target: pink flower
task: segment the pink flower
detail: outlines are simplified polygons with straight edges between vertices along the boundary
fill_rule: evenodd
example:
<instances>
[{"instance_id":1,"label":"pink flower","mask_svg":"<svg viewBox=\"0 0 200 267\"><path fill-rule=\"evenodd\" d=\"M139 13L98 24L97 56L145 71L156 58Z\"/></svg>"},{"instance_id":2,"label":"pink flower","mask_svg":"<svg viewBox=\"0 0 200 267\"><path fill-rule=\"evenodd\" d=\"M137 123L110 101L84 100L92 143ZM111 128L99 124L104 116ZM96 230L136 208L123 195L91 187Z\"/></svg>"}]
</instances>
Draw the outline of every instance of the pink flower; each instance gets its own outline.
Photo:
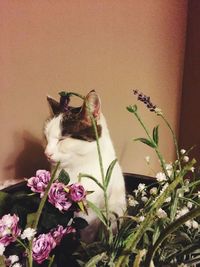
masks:
<instances>
[{"instance_id":1,"label":"pink flower","mask_svg":"<svg viewBox=\"0 0 200 267\"><path fill-rule=\"evenodd\" d=\"M30 187L33 192L37 192L40 193L40 197L42 197L44 194L46 188L50 180L51 176L50 177L50 172L45 170L38 170L36 173L36 177L32 177L28 179L27 186Z\"/></svg>"},{"instance_id":2,"label":"pink flower","mask_svg":"<svg viewBox=\"0 0 200 267\"><path fill-rule=\"evenodd\" d=\"M70 200L69 201L69 196L65 189L65 185L63 183L55 182L57 183L53 183L49 191L48 196L48 201L57 208L61 211L63 210L67 211L71 206L72 204Z\"/></svg>"},{"instance_id":3,"label":"pink flower","mask_svg":"<svg viewBox=\"0 0 200 267\"><path fill-rule=\"evenodd\" d=\"M50 252L55 248L56 244L55 240L54 239L50 233L46 233L48 234L42 234L38 236L39 237L33 239L33 242L32 253L34 261L35 261L40 264L49 257Z\"/></svg>"},{"instance_id":4,"label":"pink flower","mask_svg":"<svg viewBox=\"0 0 200 267\"><path fill-rule=\"evenodd\" d=\"M78 202L84 199L86 194L84 187L80 184L76 183L71 185L70 186L69 188L70 192L69 190L70 198L73 200L71 201Z\"/></svg>"},{"instance_id":5,"label":"pink flower","mask_svg":"<svg viewBox=\"0 0 200 267\"><path fill-rule=\"evenodd\" d=\"M63 237L64 236L71 233L75 233L76 232L75 228L71 227L73 226L67 226L65 229L62 225L58 225L57 228L51 230L51 234L54 239L56 243L56 245L59 245Z\"/></svg>"},{"instance_id":6,"label":"pink flower","mask_svg":"<svg viewBox=\"0 0 200 267\"><path fill-rule=\"evenodd\" d=\"M16 241L17 237L21 234L21 231L19 227L18 226L19 217L14 214L15 215L6 214L8 215L4 215L0 220L0 244L2 244L5 246L7 246L12 242Z\"/></svg>"}]
</instances>

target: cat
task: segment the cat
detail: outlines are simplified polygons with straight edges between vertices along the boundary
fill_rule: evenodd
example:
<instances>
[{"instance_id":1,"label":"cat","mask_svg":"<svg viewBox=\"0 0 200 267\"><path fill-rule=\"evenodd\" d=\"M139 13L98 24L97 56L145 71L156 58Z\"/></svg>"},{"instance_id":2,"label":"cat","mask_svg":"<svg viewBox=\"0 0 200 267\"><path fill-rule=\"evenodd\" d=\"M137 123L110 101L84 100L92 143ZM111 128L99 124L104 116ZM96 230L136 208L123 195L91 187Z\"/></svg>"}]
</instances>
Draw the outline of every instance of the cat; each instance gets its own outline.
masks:
<instances>
[{"instance_id":1,"label":"cat","mask_svg":"<svg viewBox=\"0 0 200 267\"><path fill-rule=\"evenodd\" d=\"M91 175L97 179L101 183L102 181L98 157L95 133L92 126L91 119L88 113L86 103L88 104L96 123L103 163L104 171L105 173L110 164L116 157L114 148L110 136L106 121L101 111L101 107L100 98L94 90L87 94L81 107L73 107L69 106L69 98L61 97L59 102L49 96L47 98L54 115L46 124L44 133L45 133L47 144L45 151L46 156L52 165L54 165L58 162L60 162L58 173L63 168L70 176L70 183L78 182L78 177L79 173L83 173ZM113 171L108 188L108 196L109 210L119 215L121 217L126 209L125 186L124 179L121 168L117 161ZM95 191L87 196L87 199L100 208L104 208L103 190L93 181L87 178L82 178L81 183L87 191ZM99 222L95 213L90 208L87 215L82 215L82 217L86 219L89 225L82 233L82 239L86 242L91 242L95 237Z\"/></svg>"}]
</instances>

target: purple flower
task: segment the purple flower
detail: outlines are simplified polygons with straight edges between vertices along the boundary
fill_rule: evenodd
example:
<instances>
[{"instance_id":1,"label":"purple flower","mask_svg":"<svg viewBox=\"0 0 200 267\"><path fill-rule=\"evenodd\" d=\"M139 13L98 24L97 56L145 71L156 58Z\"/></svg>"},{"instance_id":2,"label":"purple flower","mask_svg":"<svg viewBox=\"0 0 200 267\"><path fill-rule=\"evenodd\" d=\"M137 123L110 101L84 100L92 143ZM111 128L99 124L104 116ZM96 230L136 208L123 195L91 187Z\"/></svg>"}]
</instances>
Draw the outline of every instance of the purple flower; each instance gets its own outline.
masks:
<instances>
[{"instance_id":1,"label":"purple flower","mask_svg":"<svg viewBox=\"0 0 200 267\"><path fill-rule=\"evenodd\" d=\"M54 239L50 233L46 233L48 234L42 234L38 236L39 237L33 239L33 242L32 253L34 261L35 261L40 264L49 257L50 252L55 248L56 244L55 240Z\"/></svg>"},{"instance_id":2,"label":"purple flower","mask_svg":"<svg viewBox=\"0 0 200 267\"><path fill-rule=\"evenodd\" d=\"M78 202L84 199L86 194L85 190L83 186L80 184L76 183L71 185L70 184L69 190L70 190L69 192L71 200L75 202Z\"/></svg>"},{"instance_id":3,"label":"purple flower","mask_svg":"<svg viewBox=\"0 0 200 267\"><path fill-rule=\"evenodd\" d=\"M67 211L70 208L72 204L70 200L69 199L69 195L66 191L65 189L65 185L62 183L56 182L52 184L48 194L48 201L57 208L61 211L63 210Z\"/></svg>"},{"instance_id":4,"label":"purple flower","mask_svg":"<svg viewBox=\"0 0 200 267\"><path fill-rule=\"evenodd\" d=\"M57 228L51 230L51 234L54 239L56 243L56 245L59 245L63 237L64 236L71 233L75 233L76 232L75 228L71 227L73 226L67 226L65 229L62 225L58 225Z\"/></svg>"},{"instance_id":5,"label":"purple flower","mask_svg":"<svg viewBox=\"0 0 200 267\"><path fill-rule=\"evenodd\" d=\"M33 192L37 192L40 193L40 197L42 197L44 194L46 188L50 180L51 176L50 177L50 172L45 170L38 170L36 173L36 177L32 177L28 179L27 186L30 187Z\"/></svg>"},{"instance_id":6,"label":"purple flower","mask_svg":"<svg viewBox=\"0 0 200 267\"><path fill-rule=\"evenodd\" d=\"M15 215L6 214L8 215L4 215L0 220L0 244L2 244L5 246L7 246L12 242L16 241L16 239L21 233L21 231L19 227L18 226L19 217L14 214Z\"/></svg>"}]
</instances>

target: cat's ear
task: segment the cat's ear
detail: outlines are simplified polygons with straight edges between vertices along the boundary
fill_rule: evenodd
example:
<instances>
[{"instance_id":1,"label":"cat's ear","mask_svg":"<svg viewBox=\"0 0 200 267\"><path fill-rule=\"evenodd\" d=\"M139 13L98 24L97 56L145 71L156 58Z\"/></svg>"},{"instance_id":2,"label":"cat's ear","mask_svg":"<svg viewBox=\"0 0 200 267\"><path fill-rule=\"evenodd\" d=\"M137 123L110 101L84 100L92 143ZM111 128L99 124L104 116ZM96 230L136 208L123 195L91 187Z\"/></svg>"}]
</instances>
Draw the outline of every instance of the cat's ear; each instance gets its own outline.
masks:
<instances>
[{"instance_id":1,"label":"cat's ear","mask_svg":"<svg viewBox=\"0 0 200 267\"><path fill-rule=\"evenodd\" d=\"M47 96L47 100L49 104L54 115L56 115L60 113L60 103L56 101L56 100L49 96Z\"/></svg>"},{"instance_id":2,"label":"cat's ear","mask_svg":"<svg viewBox=\"0 0 200 267\"><path fill-rule=\"evenodd\" d=\"M91 120L89 115L87 105L89 106L90 111L95 119L96 120L98 120L100 118L101 106L100 99L95 90L93 90L89 92L85 99L82 110L82 114L84 118L84 120L90 123Z\"/></svg>"}]
</instances>

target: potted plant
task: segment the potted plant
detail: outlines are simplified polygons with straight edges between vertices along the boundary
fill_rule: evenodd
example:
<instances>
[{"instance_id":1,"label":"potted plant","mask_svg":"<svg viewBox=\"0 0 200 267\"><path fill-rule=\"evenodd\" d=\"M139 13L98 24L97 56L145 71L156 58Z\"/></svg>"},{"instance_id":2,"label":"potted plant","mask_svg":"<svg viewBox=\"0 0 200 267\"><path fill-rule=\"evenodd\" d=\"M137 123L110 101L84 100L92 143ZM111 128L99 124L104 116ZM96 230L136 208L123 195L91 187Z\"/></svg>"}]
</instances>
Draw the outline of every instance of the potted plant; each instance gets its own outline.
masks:
<instances>
[{"instance_id":1,"label":"potted plant","mask_svg":"<svg viewBox=\"0 0 200 267\"><path fill-rule=\"evenodd\" d=\"M176 151L176 160L170 163L166 162L159 148L159 126L154 127L152 131L148 129L140 116L137 105L128 105L127 110L136 118L146 134L146 138L138 138L134 139L154 149L160 163L161 169L153 179L141 175L125 174L128 208L122 219L116 216L117 230L113 235L110 225L110 217L104 211L92 206L102 224L99 230L99 238L91 244L85 244L79 240L79 231L88 224L84 219L74 217L74 213L79 210L87 212L87 193L80 184L70 184L70 177L66 172L61 171L56 181L55 176L58 165L51 174L46 171L36 173L36 176L27 180L28 188L24 183L4 190L0 195L1 199L0 242L1 266L10 266L14 267L25 266L29 267L36 266L48 266L67 267L84 266L89 267L94 266L117 267L142 266L146 267L159 266L196 266L200 260L200 251L199 247L200 237L200 194L199 187L200 181L195 159L190 160L189 156L190 150L179 149L173 130L160 109L153 105L149 97L136 90L132 91L139 101L143 102L150 111L164 121L172 134ZM109 182L115 164L115 160L112 161L104 179ZM107 184L102 182L101 187L104 191L105 199L107 192ZM98 145L98 134L93 123L96 139ZM101 152L99 148L98 153L101 167ZM92 122L93 118L88 107ZM66 248L72 248L68 252ZM63 197L64 201L59 200ZM82 98L82 96L74 94Z\"/></svg>"}]
</instances>

